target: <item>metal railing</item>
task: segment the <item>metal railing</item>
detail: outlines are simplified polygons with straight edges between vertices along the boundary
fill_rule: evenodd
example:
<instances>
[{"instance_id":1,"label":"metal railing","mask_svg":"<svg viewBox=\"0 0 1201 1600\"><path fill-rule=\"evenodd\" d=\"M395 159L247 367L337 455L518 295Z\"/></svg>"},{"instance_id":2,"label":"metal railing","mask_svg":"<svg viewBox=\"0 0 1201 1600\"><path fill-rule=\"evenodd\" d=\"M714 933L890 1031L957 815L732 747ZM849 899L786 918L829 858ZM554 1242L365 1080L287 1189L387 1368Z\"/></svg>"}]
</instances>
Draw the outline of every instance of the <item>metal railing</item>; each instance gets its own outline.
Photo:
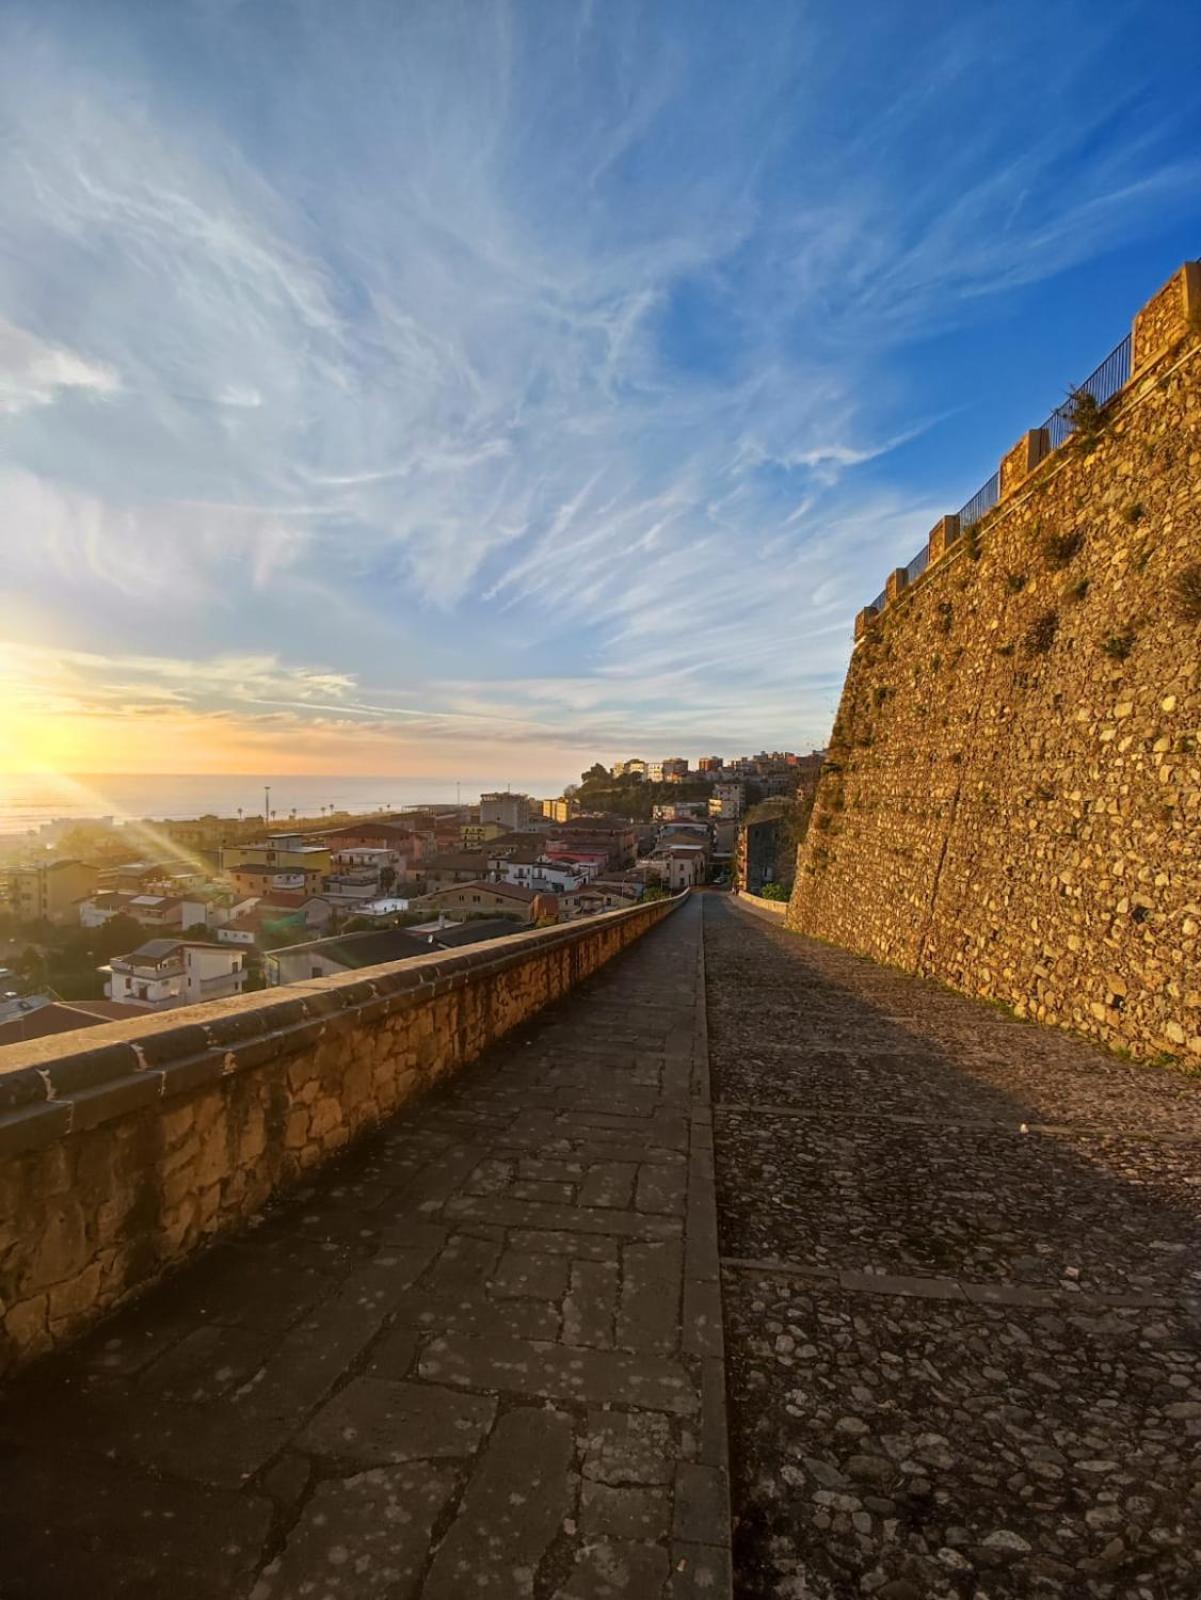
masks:
<instances>
[{"instance_id":1,"label":"metal railing","mask_svg":"<svg viewBox=\"0 0 1201 1600\"><path fill-rule=\"evenodd\" d=\"M906 573L907 583L913 583L925 571L929 561L929 546L927 542L906 567Z\"/></svg>"},{"instance_id":2,"label":"metal railing","mask_svg":"<svg viewBox=\"0 0 1201 1600\"><path fill-rule=\"evenodd\" d=\"M1088 378L1075 388L1067 401L1051 413L1045 424L1051 450L1058 449L1074 430L1072 411L1076 396L1086 392L1094 397L1099 407L1104 407L1129 381L1131 372L1132 336L1128 334Z\"/></svg>"},{"instance_id":3,"label":"metal railing","mask_svg":"<svg viewBox=\"0 0 1201 1600\"><path fill-rule=\"evenodd\" d=\"M1058 449L1074 430L1073 413L1076 397L1082 393L1092 394L1099 407L1103 407L1118 394L1131 377L1132 335L1128 333L1090 376L1072 390L1067 400L1053 411L1043 425L1047 431L1050 450ZM964 532L995 506L999 498L1000 478L998 471L968 500L958 513L960 531ZM929 541L906 566L907 582L912 583L926 571L929 561ZM884 609L887 598L886 589L872 601L867 609L878 613Z\"/></svg>"},{"instance_id":4,"label":"metal railing","mask_svg":"<svg viewBox=\"0 0 1201 1600\"><path fill-rule=\"evenodd\" d=\"M961 532L971 526L995 506L999 497L999 485L1000 477L999 470L994 473L974 496L958 512Z\"/></svg>"}]
</instances>

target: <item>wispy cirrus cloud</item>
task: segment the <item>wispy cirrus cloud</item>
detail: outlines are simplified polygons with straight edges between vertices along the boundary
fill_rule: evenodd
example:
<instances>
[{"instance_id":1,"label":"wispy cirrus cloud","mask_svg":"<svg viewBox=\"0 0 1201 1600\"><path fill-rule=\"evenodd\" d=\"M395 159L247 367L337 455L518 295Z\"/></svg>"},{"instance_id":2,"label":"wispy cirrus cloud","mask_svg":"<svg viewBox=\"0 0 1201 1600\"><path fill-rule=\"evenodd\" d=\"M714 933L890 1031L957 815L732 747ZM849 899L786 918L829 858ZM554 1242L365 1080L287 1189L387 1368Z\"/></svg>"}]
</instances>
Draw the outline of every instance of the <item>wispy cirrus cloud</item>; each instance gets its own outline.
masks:
<instances>
[{"instance_id":1,"label":"wispy cirrus cloud","mask_svg":"<svg viewBox=\"0 0 1201 1600\"><path fill-rule=\"evenodd\" d=\"M1101 23L1082 3L1049 20L1031 4L910 21L881 10L864 33L831 7L756 6L754 16L681 8L437 4L270 8L195 5L104 15L65 0L51 8L14 5L0 22L0 223L0 499L14 529L0 627L20 646L65 649L78 705L108 684L151 707L179 694L190 715L295 717L286 729L343 727L348 764L376 761L401 722L425 731L396 755L418 763L470 736L562 749L703 738L724 745L821 741L829 724L855 608L967 490L953 445L964 413L988 402L970 371L947 391L912 342L974 323L1191 204L1199 170L1176 113L1148 99L1155 26L1119 7Z\"/></svg>"},{"instance_id":2,"label":"wispy cirrus cloud","mask_svg":"<svg viewBox=\"0 0 1201 1600\"><path fill-rule=\"evenodd\" d=\"M121 386L114 369L90 362L77 352L48 343L0 318L0 415L13 414L31 408L51 405L63 393L74 390L101 396L114 394Z\"/></svg>"}]
</instances>

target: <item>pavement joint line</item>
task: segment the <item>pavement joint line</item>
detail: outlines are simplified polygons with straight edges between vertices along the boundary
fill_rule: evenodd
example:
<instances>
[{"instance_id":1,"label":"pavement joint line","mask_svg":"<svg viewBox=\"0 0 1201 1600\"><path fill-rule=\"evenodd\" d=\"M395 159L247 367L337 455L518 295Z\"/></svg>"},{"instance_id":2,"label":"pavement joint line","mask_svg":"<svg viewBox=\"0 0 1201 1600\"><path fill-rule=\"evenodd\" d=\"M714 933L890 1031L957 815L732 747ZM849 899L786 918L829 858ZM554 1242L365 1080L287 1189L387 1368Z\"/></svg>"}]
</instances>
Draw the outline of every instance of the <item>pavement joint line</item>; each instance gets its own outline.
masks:
<instances>
[{"instance_id":1,"label":"pavement joint line","mask_svg":"<svg viewBox=\"0 0 1201 1600\"><path fill-rule=\"evenodd\" d=\"M1186 1296L1175 1297L1137 1293L1112 1293L1070 1289L1057 1285L1018 1284L993 1281L964 1281L936 1275L874 1272L856 1269L837 1269L767 1258L720 1257L722 1269L800 1278L850 1293L905 1298L940 1299L982 1305L1023 1305L1048 1308L1059 1307L1084 1311L1102 1309L1183 1310L1194 1314L1197 1304Z\"/></svg>"},{"instance_id":2,"label":"pavement joint line","mask_svg":"<svg viewBox=\"0 0 1201 1600\"><path fill-rule=\"evenodd\" d=\"M1119 1130L1094 1122L1080 1123L1010 1122L997 1119L947 1119L881 1111L864 1112L828 1109L820 1106L807 1107L722 1101L712 1104L713 1113L766 1115L818 1121L886 1122L909 1126L933 1127L946 1131L990 1131L1058 1136L1103 1136L1111 1138L1129 1138L1141 1143L1188 1144L1201 1143L1201 1129L1193 1133L1123 1127Z\"/></svg>"},{"instance_id":3,"label":"pavement joint line","mask_svg":"<svg viewBox=\"0 0 1201 1600\"><path fill-rule=\"evenodd\" d=\"M685 1267L685 1275L709 1281L717 1320L717 1359L721 1362L723 1382L712 1385L702 1384L701 1432L715 1440L715 1452L720 1460L720 1526L717 1542L728 1549L732 1546L733 1522L730 1483L728 1401L725 1377L726 1359L715 1180L705 1173L705 1164L694 1159L697 1148L703 1146L711 1164L713 1115L707 1012L707 983L705 953L705 900L697 904L696 920L698 928L693 1009L692 1094L686 1210L686 1224L692 1273ZM713 1600L729 1600L733 1593L728 1569L711 1589ZM692 1226L694 1219L699 1220L704 1211L704 1224L697 1235Z\"/></svg>"}]
</instances>

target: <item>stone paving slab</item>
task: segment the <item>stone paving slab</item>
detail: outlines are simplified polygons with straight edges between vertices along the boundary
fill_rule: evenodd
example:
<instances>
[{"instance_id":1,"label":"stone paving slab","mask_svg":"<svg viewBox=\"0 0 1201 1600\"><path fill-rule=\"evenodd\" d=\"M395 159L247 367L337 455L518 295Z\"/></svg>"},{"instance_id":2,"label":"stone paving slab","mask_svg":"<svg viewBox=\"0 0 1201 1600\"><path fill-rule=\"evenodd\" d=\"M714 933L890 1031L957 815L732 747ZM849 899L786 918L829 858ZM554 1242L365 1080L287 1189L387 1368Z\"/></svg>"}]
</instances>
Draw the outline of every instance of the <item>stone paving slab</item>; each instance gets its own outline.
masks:
<instances>
[{"instance_id":1,"label":"stone paving slab","mask_svg":"<svg viewBox=\"0 0 1201 1600\"><path fill-rule=\"evenodd\" d=\"M1198 1280L1201 1200L1201 1086L1193 1079L1130 1063L843 952L802 939L713 897L705 904L710 1040L731 1412L736 1591L743 1600L985 1600L1064 1596L1064 1600L1193 1600L1201 1590L1201 1297Z\"/></svg>"},{"instance_id":2,"label":"stone paving slab","mask_svg":"<svg viewBox=\"0 0 1201 1600\"><path fill-rule=\"evenodd\" d=\"M548 1600L667 1600L693 1592L717 1600L731 1593L724 1388L720 1381L721 1319L708 1103L701 906L693 900L549 1012L527 1023L440 1096L409 1113L72 1350L23 1376L0 1397L0 1598L67 1600L73 1595L288 1600L301 1596L449 1600L475 1594Z\"/></svg>"}]
</instances>

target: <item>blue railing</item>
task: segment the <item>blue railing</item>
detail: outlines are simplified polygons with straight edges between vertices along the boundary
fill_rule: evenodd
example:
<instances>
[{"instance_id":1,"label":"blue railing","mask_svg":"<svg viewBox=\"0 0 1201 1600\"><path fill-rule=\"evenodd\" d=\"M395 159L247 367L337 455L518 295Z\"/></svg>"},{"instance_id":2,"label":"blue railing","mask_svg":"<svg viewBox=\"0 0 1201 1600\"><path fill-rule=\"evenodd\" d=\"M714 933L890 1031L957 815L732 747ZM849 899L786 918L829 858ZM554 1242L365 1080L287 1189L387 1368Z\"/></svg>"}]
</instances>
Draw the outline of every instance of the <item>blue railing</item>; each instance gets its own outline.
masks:
<instances>
[{"instance_id":1,"label":"blue railing","mask_svg":"<svg viewBox=\"0 0 1201 1600\"><path fill-rule=\"evenodd\" d=\"M1051 450L1058 449L1075 429L1072 417L1076 396L1085 392L1093 396L1099 407L1105 406L1128 382L1131 374L1132 336L1128 334L1091 375L1072 391L1067 401L1053 411L1045 423ZM995 472L958 512L961 533L970 527L996 505L999 497L999 472ZM929 560L928 541L905 568L909 584L925 573ZM883 591L867 608L878 613L885 608L887 591Z\"/></svg>"}]
</instances>

